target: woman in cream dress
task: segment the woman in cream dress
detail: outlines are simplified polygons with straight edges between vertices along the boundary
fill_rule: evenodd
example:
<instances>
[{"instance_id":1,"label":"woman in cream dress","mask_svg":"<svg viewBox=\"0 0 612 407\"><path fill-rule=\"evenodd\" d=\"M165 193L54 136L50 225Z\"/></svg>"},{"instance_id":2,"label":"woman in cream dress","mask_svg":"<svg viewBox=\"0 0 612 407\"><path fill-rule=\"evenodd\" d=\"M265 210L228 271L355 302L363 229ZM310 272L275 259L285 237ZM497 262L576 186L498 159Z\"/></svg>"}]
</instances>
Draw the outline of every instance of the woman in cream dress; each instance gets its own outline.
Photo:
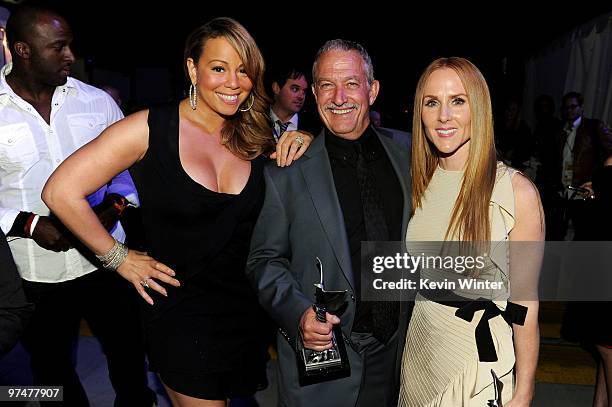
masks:
<instances>
[{"instance_id":1,"label":"woman in cream dress","mask_svg":"<svg viewBox=\"0 0 612 407\"><path fill-rule=\"evenodd\" d=\"M421 269L421 278L444 281L468 277L480 282L496 282L498 289L460 290L433 293L422 291L418 294L409 328L403 357L399 406L471 406L484 407L496 397L492 370L503 384L500 397L504 407L529 406L533 397L539 343L537 285L544 229L541 206L537 190L525 176L497 161L494 144L491 101L487 85L480 71L466 59L452 57L435 60L426 68L417 86L414 107L412 182L413 215L407 230L408 251L419 254L440 255L440 247L452 246L451 241L475 242L472 248L477 253L487 253L483 267L458 274L458 270ZM511 251L507 241L514 241Z\"/></svg>"}]
</instances>

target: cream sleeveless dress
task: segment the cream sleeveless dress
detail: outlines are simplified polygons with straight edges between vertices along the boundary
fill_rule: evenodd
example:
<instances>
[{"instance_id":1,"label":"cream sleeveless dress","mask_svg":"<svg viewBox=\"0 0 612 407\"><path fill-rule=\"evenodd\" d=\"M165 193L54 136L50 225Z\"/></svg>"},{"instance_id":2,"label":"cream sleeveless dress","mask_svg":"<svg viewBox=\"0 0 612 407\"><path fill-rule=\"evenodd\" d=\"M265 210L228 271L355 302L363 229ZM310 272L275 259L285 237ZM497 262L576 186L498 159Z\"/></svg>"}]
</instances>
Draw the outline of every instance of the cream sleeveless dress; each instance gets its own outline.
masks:
<instances>
[{"instance_id":1,"label":"cream sleeveless dress","mask_svg":"<svg viewBox=\"0 0 612 407\"><path fill-rule=\"evenodd\" d=\"M494 398L493 378L490 372L492 368L503 383L502 401L507 402L513 397L513 370L515 362L512 329L501 315L488 320L498 360L494 362L480 362L475 337L475 329L484 311L477 311L470 323L454 315L456 308L428 300L418 294L408 331L402 362L400 392L398 405L403 407L458 406L486 407L488 401ZM491 250L486 269L476 278L504 282L504 289L491 293L482 293L454 291L458 295L476 298L480 296L493 299L496 306L504 311L509 295L508 286L509 274L507 244L508 236L514 225L514 196L511 180L516 171L499 162L497 170L497 177L489 206L491 226ZM463 171L446 171L438 166L427 188L421 207L417 209L408 226L406 238L409 251L412 242L443 241L460 188L463 176Z\"/></svg>"}]
</instances>

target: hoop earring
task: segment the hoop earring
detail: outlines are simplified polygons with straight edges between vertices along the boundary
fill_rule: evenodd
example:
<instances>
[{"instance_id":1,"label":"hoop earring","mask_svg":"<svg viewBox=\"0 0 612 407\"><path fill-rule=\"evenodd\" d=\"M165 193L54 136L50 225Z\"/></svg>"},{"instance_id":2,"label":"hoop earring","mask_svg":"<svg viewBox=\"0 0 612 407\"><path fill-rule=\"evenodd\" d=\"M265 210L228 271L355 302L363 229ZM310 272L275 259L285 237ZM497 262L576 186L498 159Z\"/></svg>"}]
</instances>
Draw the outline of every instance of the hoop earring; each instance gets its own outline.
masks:
<instances>
[{"instance_id":1,"label":"hoop earring","mask_svg":"<svg viewBox=\"0 0 612 407\"><path fill-rule=\"evenodd\" d=\"M251 100L251 102L248 108L244 109L240 109L238 110L242 112L246 112L248 111L253 107L254 101L254 97L252 93L250 94Z\"/></svg>"},{"instance_id":2,"label":"hoop earring","mask_svg":"<svg viewBox=\"0 0 612 407\"><path fill-rule=\"evenodd\" d=\"M189 91L189 99L192 110L196 110L197 104L197 94L194 83L193 82L190 86Z\"/></svg>"}]
</instances>

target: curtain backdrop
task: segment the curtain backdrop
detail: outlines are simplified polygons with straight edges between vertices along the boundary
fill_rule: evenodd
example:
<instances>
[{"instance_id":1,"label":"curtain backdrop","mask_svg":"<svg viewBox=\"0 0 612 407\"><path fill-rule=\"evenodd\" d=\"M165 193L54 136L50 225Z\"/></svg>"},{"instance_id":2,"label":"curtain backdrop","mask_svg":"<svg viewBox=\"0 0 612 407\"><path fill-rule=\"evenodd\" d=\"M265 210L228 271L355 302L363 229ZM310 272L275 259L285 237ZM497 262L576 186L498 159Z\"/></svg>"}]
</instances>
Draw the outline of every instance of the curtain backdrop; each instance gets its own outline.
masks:
<instances>
[{"instance_id":1,"label":"curtain backdrop","mask_svg":"<svg viewBox=\"0 0 612 407\"><path fill-rule=\"evenodd\" d=\"M524 117L532 128L534 124L533 109L533 104L536 97L541 94L549 94L555 101L558 116L561 98L566 92L575 91L582 93L584 97L584 117L600 119L612 126L612 12L576 28L562 38L557 40L527 61L526 67L523 112Z\"/></svg>"}]
</instances>

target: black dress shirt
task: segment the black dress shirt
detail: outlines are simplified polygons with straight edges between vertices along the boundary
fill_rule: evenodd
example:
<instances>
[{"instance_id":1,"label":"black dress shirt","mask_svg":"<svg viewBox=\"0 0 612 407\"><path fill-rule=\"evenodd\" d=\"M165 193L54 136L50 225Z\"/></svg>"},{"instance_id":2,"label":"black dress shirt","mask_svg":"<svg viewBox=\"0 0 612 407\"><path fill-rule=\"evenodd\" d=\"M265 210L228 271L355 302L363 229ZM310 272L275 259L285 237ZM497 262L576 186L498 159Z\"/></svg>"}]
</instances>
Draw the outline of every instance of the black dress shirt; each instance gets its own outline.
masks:
<instances>
[{"instance_id":1,"label":"black dress shirt","mask_svg":"<svg viewBox=\"0 0 612 407\"><path fill-rule=\"evenodd\" d=\"M366 163L374 172L382 201L390 241L400 241L402 233L401 229L404 198L398 178L380 140L370 125L363 134L356 140L349 140L343 139L326 130L325 137L325 144L328 152L336 190L343 215L349 247L356 294L356 313L353 328L355 332L371 332L371 317L369 303L360 301L361 287L361 242L367 240L359 185L356 171L357 151L356 144L360 142Z\"/></svg>"}]
</instances>

